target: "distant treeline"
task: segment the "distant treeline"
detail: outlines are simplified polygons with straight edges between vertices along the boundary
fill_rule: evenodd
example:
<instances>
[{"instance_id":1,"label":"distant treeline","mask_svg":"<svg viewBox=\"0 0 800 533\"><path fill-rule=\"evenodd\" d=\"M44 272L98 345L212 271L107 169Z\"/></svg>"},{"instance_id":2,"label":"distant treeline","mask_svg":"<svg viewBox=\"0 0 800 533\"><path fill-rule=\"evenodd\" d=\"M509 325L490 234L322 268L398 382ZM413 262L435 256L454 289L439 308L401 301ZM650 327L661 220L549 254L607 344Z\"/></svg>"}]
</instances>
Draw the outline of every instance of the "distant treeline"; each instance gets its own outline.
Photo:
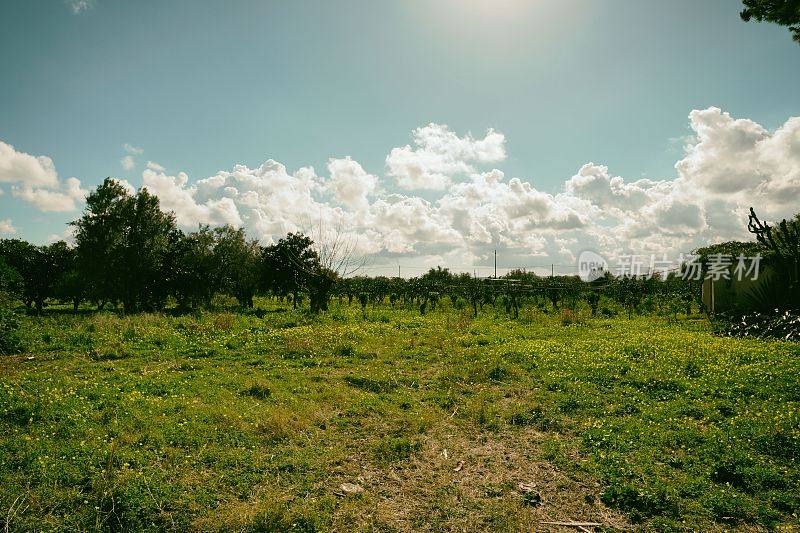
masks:
<instances>
[{"instance_id":1,"label":"distant treeline","mask_svg":"<svg viewBox=\"0 0 800 533\"><path fill-rule=\"evenodd\" d=\"M589 284L574 276L540 277L530 272L513 271L499 279L482 279L436 267L420 277L408 279L382 277L342 276L345 258L333 256L351 251L337 244L321 247L306 235L292 232L274 244L265 247L246 237L243 229L201 226L196 232L186 233L177 228L174 214L161 211L158 198L144 189L132 194L117 181L109 178L87 197L85 212L73 223L76 244L71 247L62 241L39 247L18 239L0 240L0 293L10 294L30 308L41 311L49 299L71 303L76 311L84 302L103 308L110 305L130 313L161 310L172 304L183 310L208 307L216 294L233 296L242 307L253 307L254 296L261 294L290 300L295 307L308 296L310 310L315 313L326 310L332 297L358 301L364 309L368 304L386 301L418 307L421 314L436 306L441 299L448 298L454 306L470 306L474 315L486 304L500 304L516 317L523 302L553 309L576 306L583 300L596 314L602 294L617 302L631 313L655 308L689 312L693 302L700 303L699 282L682 279L678 271L666 277L615 277L607 273ZM776 230L751 227L761 246L788 234L796 239L796 221L790 222L787 232L786 220ZM796 274L790 277L790 293L795 291ZM751 225L762 223L753 215Z\"/></svg>"},{"instance_id":2,"label":"distant treeline","mask_svg":"<svg viewBox=\"0 0 800 533\"><path fill-rule=\"evenodd\" d=\"M330 259L323 258L311 238L300 233L288 234L273 245L262 246L247 237L242 228L201 226L196 232L185 233L178 228L173 214L161 211L158 198L144 189L132 194L117 181L109 178L87 197L85 212L73 223L76 244L72 247L61 241L40 247L15 238L0 241L0 290L19 299L29 308L41 312L48 299L71 303L75 311L85 302L102 309L107 306L120 307L127 313L162 310L171 302L182 310L208 307L216 294L232 295L242 307L252 307L254 295L265 294L291 301L295 307L307 295L311 312L325 311L332 296L358 301L364 307L379 300L416 306L422 314L446 297L455 305L469 305L475 314L486 304L501 304L516 316L522 302L534 301L539 305L575 307L581 298L596 312L601 291L608 294L632 311L656 296L659 302L679 301L681 306L689 307L698 290L675 275L666 280L654 279L615 278L609 274L589 285L574 276L540 277L525 271L514 271L497 280L481 279L439 268L413 279L362 276L342 278Z\"/></svg>"},{"instance_id":3,"label":"distant treeline","mask_svg":"<svg viewBox=\"0 0 800 533\"><path fill-rule=\"evenodd\" d=\"M273 245L264 247L246 237L243 229L200 227L197 232L185 233L177 228L174 214L161 211L158 198L143 188L132 195L117 180L107 179L87 197L84 214L71 224L75 231L75 246L71 247L62 241L44 246L36 246L18 239L0 240L0 289L18 296L26 306L41 311L48 299L70 302L76 310L85 301L100 307L121 305L125 312L154 311L163 309L172 297L180 309L208 306L215 294L223 293L235 297L241 306L252 307L254 295L260 291L283 295L308 293L313 311L325 310L337 274L322 263L309 237L291 233Z\"/></svg>"}]
</instances>

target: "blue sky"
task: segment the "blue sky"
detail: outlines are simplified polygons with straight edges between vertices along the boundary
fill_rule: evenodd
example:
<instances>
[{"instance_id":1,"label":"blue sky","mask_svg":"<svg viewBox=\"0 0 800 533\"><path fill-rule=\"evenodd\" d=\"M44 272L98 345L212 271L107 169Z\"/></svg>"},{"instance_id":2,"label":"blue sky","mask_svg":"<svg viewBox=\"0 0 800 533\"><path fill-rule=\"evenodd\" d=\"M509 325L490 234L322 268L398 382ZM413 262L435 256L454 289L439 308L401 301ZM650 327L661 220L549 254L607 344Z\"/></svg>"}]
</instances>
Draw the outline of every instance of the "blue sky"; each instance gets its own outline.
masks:
<instances>
[{"instance_id":1,"label":"blue sky","mask_svg":"<svg viewBox=\"0 0 800 533\"><path fill-rule=\"evenodd\" d=\"M784 27L740 21L738 1L649 2L580 0L342 1L277 2L234 0L226 2L197 0L64 2L60 0L5 0L0 7L0 56L4 70L0 87L0 139L21 153L50 157L61 181L74 175L86 190L111 175L141 186L145 161L156 161L169 176L186 171L189 184L241 164L253 169L270 158L283 163L290 173L310 164L323 177L328 159L350 157L377 180L383 195L401 191L386 170L386 159L392 148L412 143L412 130L430 123L445 125L462 139L469 133L481 140L490 127L504 135L503 164L476 165L476 170L502 169L506 180L515 176L552 196L588 161L607 166L611 176L624 176L627 181L673 179L690 130L689 112L714 106L738 119L750 119L772 133L800 112L800 49ZM12 183L0 183L0 220L11 220L18 236L43 243L80 212L43 212L12 191ZM441 195L422 190L411 195L434 203ZM133 169L124 169L119 161L126 155L135 156ZM141 154L126 154L125 143L144 150ZM437 256L424 248L421 241L415 253Z\"/></svg>"}]
</instances>

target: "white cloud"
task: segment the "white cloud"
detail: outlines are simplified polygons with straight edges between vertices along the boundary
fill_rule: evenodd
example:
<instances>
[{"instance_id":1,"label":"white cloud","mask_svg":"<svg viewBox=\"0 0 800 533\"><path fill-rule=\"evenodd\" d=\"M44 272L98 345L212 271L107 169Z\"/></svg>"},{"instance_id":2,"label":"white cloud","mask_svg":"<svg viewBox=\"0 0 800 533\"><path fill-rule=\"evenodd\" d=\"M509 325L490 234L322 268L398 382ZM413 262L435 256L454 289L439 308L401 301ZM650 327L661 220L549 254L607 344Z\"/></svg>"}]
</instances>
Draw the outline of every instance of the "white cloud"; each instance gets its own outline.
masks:
<instances>
[{"instance_id":1,"label":"white cloud","mask_svg":"<svg viewBox=\"0 0 800 533\"><path fill-rule=\"evenodd\" d=\"M311 232L315 227L336 227L358 237L359 250L375 255L374 264L393 265L400 254L404 263L471 270L471 265L489 264L496 248L505 266L570 265L581 250L593 249L612 259L622 254L677 254L716 241L751 238L746 229L747 209L752 205L765 218L774 220L794 215L800 204L800 118L791 118L773 132L750 120L736 119L714 107L689 114L690 133L673 176L629 180L613 174L606 165L588 162L552 190L540 190L521 177L506 176L500 169L479 168L505 159L505 136L490 129L482 140L456 134L444 126L432 124L413 131L414 145L392 149L387 160L387 179L375 176L350 157L327 161L327 176L318 176L311 166L292 171L272 159L254 168L240 164L202 179L192 179L185 173L170 174L160 165L149 160L142 174L142 185L159 197L163 208L175 212L179 225L191 231L201 224L243 226L251 236L267 244L293 231ZM46 210L73 210L86 194L75 177L60 184L50 158L21 154L7 146L0 171L12 185L12 194ZM52 176L46 185L33 185L20 179L21 169L39 169L39 176ZM442 189L437 192L399 194L392 181L405 188ZM133 185L120 181L133 193Z\"/></svg>"},{"instance_id":2,"label":"white cloud","mask_svg":"<svg viewBox=\"0 0 800 533\"><path fill-rule=\"evenodd\" d=\"M82 202L87 191L81 188L81 182L76 178L72 177L63 182L60 181L54 165L52 159L46 156L35 156L15 150L13 146L0 141L0 182L11 183L12 196L27 201L43 211L71 211L76 209L78 203Z\"/></svg>"},{"instance_id":3,"label":"white cloud","mask_svg":"<svg viewBox=\"0 0 800 533\"><path fill-rule=\"evenodd\" d=\"M187 187L189 177L184 173L180 173L176 176L168 176L162 172L146 169L143 173L143 184L146 189L159 197L162 208L167 211L173 211L179 223L186 227L196 227L200 224L222 225L229 224L236 226L241 226L242 222L234 202L229 198L209 199L202 203L197 203L195 198L197 191L197 187Z\"/></svg>"},{"instance_id":4,"label":"white cloud","mask_svg":"<svg viewBox=\"0 0 800 533\"><path fill-rule=\"evenodd\" d=\"M349 157L342 159L329 159L327 167L330 174L330 178L325 187L332 192L336 201L349 207L357 208L368 205L368 196L375 192L379 178L364 171L360 164Z\"/></svg>"},{"instance_id":5,"label":"white cloud","mask_svg":"<svg viewBox=\"0 0 800 533\"><path fill-rule=\"evenodd\" d=\"M123 150L128 154L121 158L120 163L124 170L129 171L133 170L136 165L136 156L140 155L144 153L144 149L133 145L129 143L124 143L122 146Z\"/></svg>"},{"instance_id":6,"label":"white cloud","mask_svg":"<svg viewBox=\"0 0 800 533\"><path fill-rule=\"evenodd\" d=\"M83 202L88 191L81 188L81 182L77 178L71 177L62 184L59 189L55 189L35 188L27 186L21 187L12 187L12 196L20 198L32 204L42 211L49 212L63 212L76 210L79 204Z\"/></svg>"},{"instance_id":7,"label":"white cloud","mask_svg":"<svg viewBox=\"0 0 800 533\"><path fill-rule=\"evenodd\" d=\"M135 155L140 155L144 153L144 149L139 147L137 147L129 143L124 143L123 148L127 153Z\"/></svg>"},{"instance_id":8,"label":"white cloud","mask_svg":"<svg viewBox=\"0 0 800 533\"><path fill-rule=\"evenodd\" d=\"M722 240L746 238L747 208L752 204L767 217L780 218L794 214L800 196L800 119L791 119L773 133L748 120L736 120L715 108L692 112L688 120L693 133L686 137L685 153L675 166L677 175L671 179L638 179L629 181L600 164L586 163L553 192L541 191L522 178L508 178L498 169L480 173L475 166L505 159L504 135L490 130L484 139L460 137L446 127L432 124L414 131L414 146L393 149L387 159L388 172L402 186L420 188L445 187L434 199L387 192L386 185L350 157L327 161L328 178L318 177L313 168L305 167L291 173L281 164L270 159L255 169L240 165L192 183L185 173L169 176L155 163L142 173L145 186L160 197L164 208L174 210L180 225L192 229L199 223L242 225L253 236L269 243L291 231L307 231L316 225L338 226L359 237L359 249L387 262L400 253L406 261L447 264L458 269L489 261L495 248L500 250L505 263L522 266L532 262L571 263L582 249L594 249L613 258L623 254L677 253Z\"/></svg>"},{"instance_id":9,"label":"white cloud","mask_svg":"<svg viewBox=\"0 0 800 533\"><path fill-rule=\"evenodd\" d=\"M418 128L412 133L415 147L409 145L392 149L386 160L389 175L395 177L399 186L405 189L429 189L438 190L445 189L456 176L475 173L473 163L485 164L499 162L506 158L504 135L489 128L484 139L474 139L470 134L460 138L445 125L431 123L424 127Z\"/></svg>"},{"instance_id":10,"label":"white cloud","mask_svg":"<svg viewBox=\"0 0 800 533\"><path fill-rule=\"evenodd\" d=\"M58 177L52 160L46 156L34 156L24 152L15 151L14 147L0 140L0 182L11 183L19 183L31 186L52 186L58 184Z\"/></svg>"},{"instance_id":11,"label":"white cloud","mask_svg":"<svg viewBox=\"0 0 800 533\"><path fill-rule=\"evenodd\" d=\"M74 13L77 14L92 8L95 4L95 0L64 0Z\"/></svg>"},{"instance_id":12,"label":"white cloud","mask_svg":"<svg viewBox=\"0 0 800 533\"><path fill-rule=\"evenodd\" d=\"M57 234L51 234L48 238L48 243L53 243L59 241L64 241L68 244L71 245L75 244L75 239L76 227L68 225L61 233Z\"/></svg>"},{"instance_id":13,"label":"white cloud","mask_svg":"<svg viewBox=\"0 0 800 533\"><path fill-rule=\"evenodd\" d=\"M17 230L13 225L11 219L0 220L0 234L5 235L11 235L16 234Z\"/></svg>"}]
</instances>

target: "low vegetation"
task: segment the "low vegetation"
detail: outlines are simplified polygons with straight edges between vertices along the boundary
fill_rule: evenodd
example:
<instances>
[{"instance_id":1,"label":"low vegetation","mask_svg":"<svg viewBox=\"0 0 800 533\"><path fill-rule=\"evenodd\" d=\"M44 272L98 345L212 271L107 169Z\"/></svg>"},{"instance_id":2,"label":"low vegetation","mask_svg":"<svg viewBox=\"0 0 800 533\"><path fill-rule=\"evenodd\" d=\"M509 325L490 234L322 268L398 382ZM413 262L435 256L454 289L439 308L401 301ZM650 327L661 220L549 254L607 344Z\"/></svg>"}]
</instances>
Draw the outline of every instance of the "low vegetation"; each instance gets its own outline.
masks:
<instances>
[{"instance_id":1,"label":"low vegetation","mask_svg":"<svg viewBox=\"0 0 800 533\"><path fill-rule=\"evenodd\" d=\"M328 313L316 315L257 297L252 310L120 316L109 312L72 314L55 308L40 316L20 316L21 353L0 358L0 523L10 530L83 529L289 531L342 530L547 530L546 521L580 520L602 523L606 529L654 529L664 531L798 527L800 508L800 416L797 377L800 373L800 344L779 341L715 336L704 319L683 316L594 316L585 304L565 315L553 309L522 308L514 321L500 305L478 315L445 301L422 316L414 306L332 304ZM615 308L605 298L598 307Z\"/></svg>"}]
</instances>

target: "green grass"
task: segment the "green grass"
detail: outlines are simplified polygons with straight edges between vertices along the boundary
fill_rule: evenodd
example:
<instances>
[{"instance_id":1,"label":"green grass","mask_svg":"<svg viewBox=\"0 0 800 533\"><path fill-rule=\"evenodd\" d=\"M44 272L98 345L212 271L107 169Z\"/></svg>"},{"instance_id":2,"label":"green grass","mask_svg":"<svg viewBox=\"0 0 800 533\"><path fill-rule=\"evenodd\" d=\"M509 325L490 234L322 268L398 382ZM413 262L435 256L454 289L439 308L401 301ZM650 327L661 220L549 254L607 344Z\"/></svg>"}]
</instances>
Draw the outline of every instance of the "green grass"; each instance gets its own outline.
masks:
<instances>
[{"instance_id":1,"label":"green grass","mask_svg":"<svg viewBox=\"0 0 800 533\"><path fill-rule=\"evenodd\" d=\"M0 359L0 525L13 530L234 530L238 531L395 530L543 530L543 520L591 520L619 529L641 528L667 531L800 526L800 386L800 346L788 343L715 337L702 319L670 321L656 317L585 319L582 325L563 325L561 318L524 310L516 322L490 310L473 320L467 312L440 308L421 317L415 310L369 309L364 319L358 306L338 307L319 319L261 301L262 312L247 314L220 312L181 316L50 315L22 319L26 353ZM343 494L341 483L358 483L364 492ZM535 483L535 492L519 490L519 483Z\"/></svg>"}]
</instances>

